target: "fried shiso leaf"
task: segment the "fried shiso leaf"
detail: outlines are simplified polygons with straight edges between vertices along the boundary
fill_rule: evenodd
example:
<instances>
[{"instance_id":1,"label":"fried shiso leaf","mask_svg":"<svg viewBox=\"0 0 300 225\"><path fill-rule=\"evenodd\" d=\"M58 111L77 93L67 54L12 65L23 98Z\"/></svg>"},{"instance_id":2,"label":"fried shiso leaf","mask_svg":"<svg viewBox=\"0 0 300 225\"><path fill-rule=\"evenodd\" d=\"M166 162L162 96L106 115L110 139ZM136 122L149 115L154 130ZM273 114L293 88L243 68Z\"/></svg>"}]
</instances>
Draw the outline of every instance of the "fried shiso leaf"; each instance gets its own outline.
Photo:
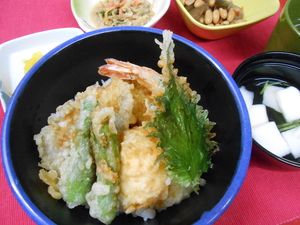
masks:
<instances>
[{"instance_id":1,"label":"fried shiso leaf","mask_svg":"<svg viewBox=\"0 0 300 225\"><path fill-rule=\"evenodd\" d=\"M163 75L168 76L170 81L165 85L165 94L155 100L163 105L164 111L158 111L153 122L149 122L147 126L154 126L157 130L150 135L160 139L158 146L164 150L160 159L166 159L166 169L169 174L170 178L184 186L192 186L195 192L198 193L199 184L201 183L201 176L203 172L206 172L211 165L211 157L213 152L217 150L217 142L210 140L216 135L210 132L215 123L208 120L208 111L203 108L197 104L201 97L191 90L185 80L177 76L177 71L173 65L175 60L173 51L174 45L173 41L171 37L172 32L164 32L164 42L162 43L156 40L162 50L158 65L162 68Z\"/></svg>"},{"instance_id":2,"label":"fried shiso leaf","mask_svg":"<svg viewBox=\"0 0 300 225\"><path fill-rule=\"evenodd\" d=\"M168 79L160 79L162 76L154 76L163 87L164 91L158 91L159 95L153 95L153 89L140 93L140 89L133 91L134 87L133 83L126 83L119 79L113 78L102 87L97 85L88 87L86 91L76 95L75 100L71 100L58 108L56 114L49 116L49 126L43 127L41 133L34 136L42 160L40 164L43 168L40 173L41 179L50 186L49 193L56 199L63 198L67 203L68 207L73 208L78 205L89 205L90 215L109 225L114 219L123 203L119 195L121 180L132 179L135 175L131 172L132 168L139 172L140 168L134 165L122 175L122 169L126 168L124 162L131 163L131 156L123 157L126 148L121 149L125 141L138 150L142 148L147 150L147 143L151 142L150 148L151 157L145 155L145 161L153 163L157 158L163 167L154 170L163 172L157 183L163 184L158 192L156 202L147 201L141 202L137 201L128 207L134 206L136 210L155 209L156 205L166 207L179 202L190 194L193 190L197 193L202 180L201 176L211 165L211 156L218 148L217 143L211 139L216 135L210 131L215 124L208 119L208 111L199 106L200 95L191 89L185 78L177 76L177 70L172 66L175 60L173 51L174 45L171 31L163 31L163 42L156 41L162 50L158 66L162 68L162 74ZM133 114L133 99L142 95L142 100L150 94L149 99L149 119L141 121L142 127L146 123L147 134L142 133L132 138L125 138L124 132L134 128L142 128ZM144 170L137 178L142 180L156 180L151 177L158 178L158 173L149 173L149 170ZM148 133L153 140L148 140L145 145L136 145L135 139L143 139ZM145 199L151 199L146 191L140 194ZM144 161L142 160L135 165L139 165ZM155 186L155 181L150 183ZM129 187L128 191L134 189ZM142 178L148 175L147 179ZM133 195L138 195L135 191ZM134 158L138 159L139 155Z\"/></svg>"}]
</instances>

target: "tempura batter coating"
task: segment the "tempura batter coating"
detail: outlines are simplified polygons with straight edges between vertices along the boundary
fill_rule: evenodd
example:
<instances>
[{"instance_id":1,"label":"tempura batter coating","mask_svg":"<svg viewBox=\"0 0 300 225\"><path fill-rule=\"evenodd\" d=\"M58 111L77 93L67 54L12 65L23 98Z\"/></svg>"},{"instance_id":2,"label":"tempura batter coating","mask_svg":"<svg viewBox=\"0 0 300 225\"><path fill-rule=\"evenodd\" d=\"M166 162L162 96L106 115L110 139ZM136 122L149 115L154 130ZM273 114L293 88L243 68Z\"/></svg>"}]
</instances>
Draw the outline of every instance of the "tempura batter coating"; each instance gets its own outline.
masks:
<instances>
[{"instance_id":1,"label":"tempura batter coating","mask_svg":"<svg viewBox=\"0 0 300 225\"><path fill-rule=\"evenodd\" d=\"M40 177L48 186L48 193L57 199L63 198L70 208L80 205L88 205L91 216L106 224L112 223L118 211L140 216L146 220L155 216L156 210L161 210L179 203L194 191L198 193L199 185L203 184L202 174L210 168L212 152L217 151L217 143L211 140L216 134L210 132L214 124L207 117L208 111L203 109L198 103L200 96L190 88L185 77L176 76L178 71L173 65L175 59L173 50L174 44L171 38L172 32L165 31L163 35L164 39L162 43L156 40L162 51L158 65L162 70L162 75L149 68L113 59L106 59L107 64L99 67L99 73L110 78L101 86L97 83L76 95L74 100L70 100L57 108L56 112L49 117L47 126L43 127L40 133L34 136L41 159Z\"/></svg>"},{"instance_id":2,"label":"tempura batter coating","mask_svg":"<svg viewBox=\"0 0 300 225\"><path fill-rule=\"evenodd\" d=\"M154 128L149 128L145 129L141 127L135 127L124 132L124 139L121 145L121 160L120 183L120 192L119 197L122 210L126 213L131 213L140 209L145 209L159 201L164 201L168 195L168 187L167 183L168 177L165 169L165 165L164 161L157 161L162 151L162 149L156 147L158 141L157 138L147 137Z\"/></svg>"},{"instance_id":3,"label":"tempura batter coating","mask_svg":"<svg viewBox=\"0 0 300 225\"><path fill-rule=\"evenodd\" d=\"M130 124L136 122L136 117L132 114L133 102L133 98L131 92L134 86L123 81L122 80L113 78L108 81L102 86L97 84L89 87L83 92L78 93L73 100L70 100L57 108L56 113L53 113L48 119L48 125L42 128L41 132L34 136L38 149L41 160L39 165L43 168L40 171L40 177L45 183L49 185L48 191L52 197L57 199L64 198L63 194L65 187L65 181L63 178L73 176L72 170L67 162L79 156L74 150L74 144L76 133L76 127L80 112L81 102L89 96L93 96L98 101L100 105L113 107L115 114L115 124L118 131L120 132L128 128ZM92 159L85 165L85 169L89 169L93 162ZM73 207L77 205L70 204L69 207Z\"/></svg>"}]
</instances>

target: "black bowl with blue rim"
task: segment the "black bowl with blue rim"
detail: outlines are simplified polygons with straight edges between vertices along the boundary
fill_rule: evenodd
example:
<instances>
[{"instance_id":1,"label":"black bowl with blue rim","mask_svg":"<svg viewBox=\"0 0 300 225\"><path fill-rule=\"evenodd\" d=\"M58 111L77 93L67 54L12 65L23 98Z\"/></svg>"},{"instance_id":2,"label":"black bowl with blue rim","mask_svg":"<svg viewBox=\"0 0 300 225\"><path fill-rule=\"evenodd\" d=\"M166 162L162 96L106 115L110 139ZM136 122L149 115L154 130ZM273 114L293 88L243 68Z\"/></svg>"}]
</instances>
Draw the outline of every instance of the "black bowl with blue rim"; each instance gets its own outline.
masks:
<instances>
[{"instance_id":1,"label":"black bowl with blue rim","mask_svg":"<svg viewBox=\"0 0 300 225\"><path fill-rule=\"evenodd\" d=\"M265 52L254 55L242 62L233 73L233 78L239 87L243 86L248 90L254 92L254 97L253 104L261 104L262 100L262 96L260 93L266 83L273 84L277 83L277 86L287 87L288 86L293 86L300 90L300 55L294 53L278 51L272 52ZM300 168L300 158L296 158L291 154L281 157L273 153L272 149L267 149L253 138L253 153L262 158L266 167L270 166L280 170L291 170ZM274 121L278 125L286 122L281 114L267 107L267 111L270 121ZM299 150L300 152L300 145Z\"/></svg>"},{"instance_id":2,"label":"black bowl with blue rim","mask_svg":"<svg viewBox=\"0 0 300 225\"><path fill-rule=\"evenodd\" d=\"M23 208L37 224L90 224L100 224L97 220L90 217L88 210L84 207L69 209L63 201L54 199L47 193L47 187L38 177L39 168L38 164L40 160L36 146L32 135L39 133L41 128L46 125L48 116L55 111L56 107L73 98L76 93L105 78L98 75L98 67L105 63L104 58L114 58L149 67L156 69L160 51L154 39L162 40L162 31L154 28L130 27L120 27L97 30L80 35L62 44L51 51L38 61L22 80L16 89L8 105L3 124L2 135L2 149L3 163L8 181L15 196ZM209 111L209 119L216 122L213 132L217 134L215 139L219 144L220 150L212 159L214 166L202 177L206 179L207 184L200 190L199 195L195 194L180 203L158 213L154 219L144 222L142 218L137 218L130 215L120 214L111 224L137 225L142 224L212 224L222 215L236 196L244 180L250 160L252 140L249 118L245 104L238 87L230 75L214 57L200 47L188 40L177 35L173 35L175 46L175 67L179 69L179 75L186 76L192 88L198 92L201 96L200 104Z\"/></svg>"}]
</instances>

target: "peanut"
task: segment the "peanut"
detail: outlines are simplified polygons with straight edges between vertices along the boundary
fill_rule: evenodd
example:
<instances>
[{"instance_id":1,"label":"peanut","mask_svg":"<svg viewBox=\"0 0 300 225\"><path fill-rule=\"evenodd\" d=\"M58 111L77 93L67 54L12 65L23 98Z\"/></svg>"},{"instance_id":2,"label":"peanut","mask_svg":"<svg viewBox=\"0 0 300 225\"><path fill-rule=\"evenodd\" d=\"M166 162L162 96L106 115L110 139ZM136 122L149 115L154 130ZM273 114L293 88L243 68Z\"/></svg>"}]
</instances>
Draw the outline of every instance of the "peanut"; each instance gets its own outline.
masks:
<instances>
[{"instance_id":1,"label":"peanut","mask_svg":"<svg viewBox=\"0 0 300 225\"><path fill-rule=\"evenodd\" d=\"M213 23L216 24L219 22L220 18L220 14L218 9L215 9L213 12Z\"/></svg>"},{"instance_id":2,"label":"peanut","mask_svg":"<svg viewBox=\"0 0 300 225\"><path fill-rule=\"evenodd\" d=\"M219 8L219 10L220 16L223 20L227 18L227 10L223 8Z\"/></svg>"},{"instance_id":3,"label":"peanut","mask_svg":"<svg viewBox=\"0 0 300 225\"><path fill-rule=\"evenodd\" d=\"M232 8L230 8L229 12L228 10L227 20L230 24L234 19L234 14L235 16L234 9Z\"/></svg>"},{"instance_id":4,"label":"peanut","mask_svg":"<svg viewBox=\"0 0 300 225\"><path fill-rule=\"evenodd\" d=\"M215 5L216 0L208 0L208 6L210 7L214 7Z\"/></svg>"},{"instance_id":5,"label":"peanut","mask_svg":"<svg viewBox=\"0 0 300 225\"><path fill-rule=\"evenodd\" d=\"M204 24L205 23L204 19L204 15L202 15L199 20L200 23Z\"/></svg>"},{"instance_id":6,"label":"peanut","mask_svg":"<svg viewBox=\"0 0 300 225\"><path fill-rule=\"evenodd\" d=\"M212 11L213 10L209 9L205 12L205 18L204 19L206 25L207 23L207 25L212 23L213 18Z\"/></svg>"},{"instance_id":7,"label":"peanut","mask_svg":"<svg viewBox=\"0 0 300 225\"><path fill-rule=\"evenodd\" d=\"M244 14L243 7L239 7L233 4L231 0L225 0L231 2L229 8L223 8L218 4L216 4L217 0L180 0L188 11L189 11L193 18L200 22L200 23L204 24L208 26L216 26L234 24L239 23L247 21L243 19Z\"/></svg>"},{"instance_id":8,"label":"peanut","mask_svg":"<svg viewBox=\"0 0 300 225\"><path fill-rule=\"evenodd\" d=\"M185 0L185 3L183 4L190 6L188 5L192 5L195 1L196 0Z\"/></svg>"},{"instance_id":9,"label":"peanut","mask_svg":"<svg viewBox=\"0 0 300 225\"><path fill-rule=\"evenodd\" d=\"M233 20L231 24L236 24L244 22L246 22L246 20L242 19L236 19L238 20Z\"/></svg>"},{"instance_id":10,"label":"peanut","mask_svg":"<svg viewBox=\"0 0 300 225\"><path fill-rule=\"evenodd\" d=\"M222 22L221 25L229 25L229 22L226 20Z\"/></svg>"},{"instance_id":11,"label":"peanut","mask_svg":"<svg viewBox=\"0 0 300 225\"><path fill-rule=\"evenodd\" d=\"M196 0L194 3L194 7L196 8L201 6L205 3L204 2L203 0Z\"/></svg>"}]
</instances>

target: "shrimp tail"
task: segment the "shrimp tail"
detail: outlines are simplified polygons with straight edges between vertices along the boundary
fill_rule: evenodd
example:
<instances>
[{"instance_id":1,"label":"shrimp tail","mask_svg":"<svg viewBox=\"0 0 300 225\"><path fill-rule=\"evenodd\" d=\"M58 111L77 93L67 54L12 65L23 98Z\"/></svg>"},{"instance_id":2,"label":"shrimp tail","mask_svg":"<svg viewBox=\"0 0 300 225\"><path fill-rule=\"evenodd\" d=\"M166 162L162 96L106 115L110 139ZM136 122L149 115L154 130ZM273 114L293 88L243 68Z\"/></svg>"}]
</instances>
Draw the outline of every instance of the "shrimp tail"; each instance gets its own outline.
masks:
<instances>
[{"instance_id":1,"label":"shrimp tail","mask_svg":"<svg viewBox=\"0 0 300 225\"><path fill-rule=\"evenodd\" d=\"M98 73L104 76L111 77L117 77L121 79L128 80L135 80L142 86L146 88L152 92L155 97L162 95L164 92L164 88L163 84L168 80L168 77L162 75L150 68L136 65L129 62L125 62L110 58L104 60L107 64L100 66L98 70Z\"/></svg>"},{"instance_id":2,"label":"shrimp tail","mask_svg":"<svg viewBox=\"0 0 300 225\"><path fill-rule=\"evenodd\" d=\"M125 79L132 80L134 77L128 65L127 65L128 63L117 60L116 59L108 58L109 59L105 59L105 60L107 64L100 66L98 70L98 73L104 76L111 77L118 77L122 79Z\"/></svg>"}]
</instances>

